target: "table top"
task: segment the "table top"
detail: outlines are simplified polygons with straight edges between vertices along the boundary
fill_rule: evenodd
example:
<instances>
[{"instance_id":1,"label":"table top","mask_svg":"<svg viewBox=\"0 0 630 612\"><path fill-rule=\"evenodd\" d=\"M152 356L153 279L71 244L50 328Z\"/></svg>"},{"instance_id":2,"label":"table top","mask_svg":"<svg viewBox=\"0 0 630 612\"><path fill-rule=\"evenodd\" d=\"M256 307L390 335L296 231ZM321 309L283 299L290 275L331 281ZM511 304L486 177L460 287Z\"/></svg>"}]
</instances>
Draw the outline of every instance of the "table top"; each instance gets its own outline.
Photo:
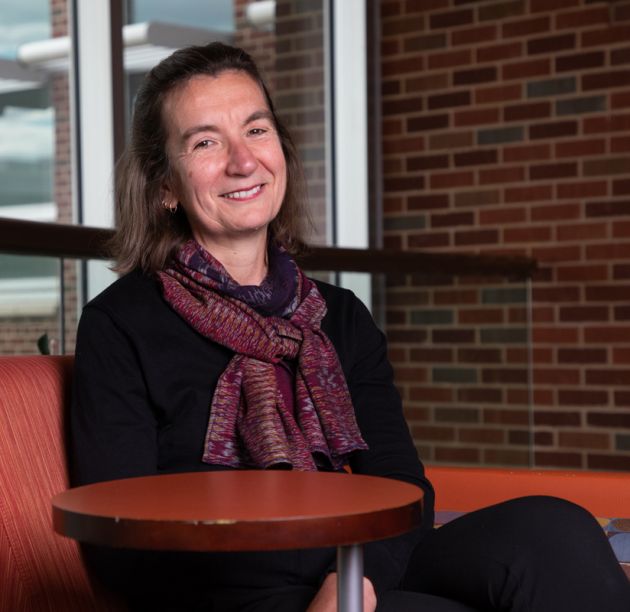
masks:
<instances>
[{"instance_id":1,"label":"table top","mask_svg":"<svg viewBox=\"0 0 630 612\"><path fill-rule=\"evenodd\" d=\"M53 497L53 526L57 532L83 542L118 547L161 550L226 551L272 550L356 544L396 536L411 530L420 523L422 492L418 487L392 479L352 474L269 470L237 470L172 474L132 478L98 483L70 489Z\"/></svg>"}]
</instances>

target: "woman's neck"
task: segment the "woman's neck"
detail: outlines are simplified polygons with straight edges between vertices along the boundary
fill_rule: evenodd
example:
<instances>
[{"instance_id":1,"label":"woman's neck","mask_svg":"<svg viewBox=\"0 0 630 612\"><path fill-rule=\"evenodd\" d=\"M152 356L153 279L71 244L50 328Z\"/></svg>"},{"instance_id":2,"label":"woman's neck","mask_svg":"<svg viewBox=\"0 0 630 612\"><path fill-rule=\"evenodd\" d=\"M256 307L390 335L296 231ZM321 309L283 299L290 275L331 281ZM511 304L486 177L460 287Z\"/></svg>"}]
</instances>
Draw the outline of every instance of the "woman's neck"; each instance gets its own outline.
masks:
<instances>
[{"instance_id":1,"label":"woman's neck","mask_svg":"<svg viewBox=\"0 0 630 612\"><path fill-rule=\"evenodd\" d=\"M265 241L232 243L227 244L217 243L208 246L203 242L197 241L220 262L232 278L240 285L260 285L266 276L268 271L267 240L265 236Z\"/></svg>"}]
</instances>

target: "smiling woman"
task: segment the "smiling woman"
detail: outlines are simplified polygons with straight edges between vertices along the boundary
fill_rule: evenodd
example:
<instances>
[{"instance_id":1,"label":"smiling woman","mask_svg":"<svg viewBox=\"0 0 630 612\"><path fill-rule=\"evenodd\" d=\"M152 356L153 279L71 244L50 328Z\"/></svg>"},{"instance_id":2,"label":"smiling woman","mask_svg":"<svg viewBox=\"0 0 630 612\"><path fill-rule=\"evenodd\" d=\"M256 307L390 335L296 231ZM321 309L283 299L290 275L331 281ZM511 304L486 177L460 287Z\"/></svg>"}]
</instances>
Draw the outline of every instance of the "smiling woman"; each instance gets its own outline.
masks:
<instances>
[{"instance_id":1,"label":"smiling woman","mask_svg":"<svg viewBox=\"0 0 630 612\"><path fill-rule=\"evenodd\" d=\"M163 205L171 211L182 205L194 239L221 261L230 275L242 285L259 285L267 274L267 228L279 212L286 189L286 163L274 121L260 86L248 74L227 71L215 76L196 76L168 96L164 105L164 116L167 135L166 148L170 164L170 174L163 186Z\"/></svg>"}]
</instances>

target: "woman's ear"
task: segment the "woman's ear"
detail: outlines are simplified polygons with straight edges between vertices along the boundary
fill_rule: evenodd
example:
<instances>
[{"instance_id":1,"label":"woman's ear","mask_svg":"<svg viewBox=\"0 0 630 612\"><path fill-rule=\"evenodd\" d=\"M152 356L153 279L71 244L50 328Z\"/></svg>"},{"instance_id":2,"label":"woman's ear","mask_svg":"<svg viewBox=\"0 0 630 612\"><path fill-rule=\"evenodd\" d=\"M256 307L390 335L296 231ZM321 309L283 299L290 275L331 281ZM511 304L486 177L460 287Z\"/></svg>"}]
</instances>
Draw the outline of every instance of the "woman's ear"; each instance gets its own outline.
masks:
<instances>
[{"instance_id":1,"label":"woman's ear","mask_svg":"<svg viewBox=\"0 0 630 612\"><path fill-rule=\"evenodd\" d=\"M172 213L176 212L179 204L178 200L175 196L173 192L167 184L163 184L161 191L161 205Z\"/></svg>"}]
</instances>

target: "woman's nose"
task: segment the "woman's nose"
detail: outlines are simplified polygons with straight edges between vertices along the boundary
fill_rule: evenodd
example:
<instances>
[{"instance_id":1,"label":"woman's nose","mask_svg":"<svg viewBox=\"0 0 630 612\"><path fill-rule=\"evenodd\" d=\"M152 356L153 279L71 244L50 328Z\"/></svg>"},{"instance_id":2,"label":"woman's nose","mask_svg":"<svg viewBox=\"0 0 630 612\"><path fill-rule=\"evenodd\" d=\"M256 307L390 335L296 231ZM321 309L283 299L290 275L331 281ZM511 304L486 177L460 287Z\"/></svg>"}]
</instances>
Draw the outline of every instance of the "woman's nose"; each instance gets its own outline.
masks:
<instances>
[{"instance_id":1,"label":"woman's nose","mask_svg":"<svg viewBox=\"0 0 630 612\"><path fill-rule=\"evenodd\" d=\"M229 157L227 167L227 174L234 175L246 176L251 174L256 168L258 163L255 156L248 146L246 142L240 141L235 141L230 144L229 153Z\"/></svg>"}]
</instances>

